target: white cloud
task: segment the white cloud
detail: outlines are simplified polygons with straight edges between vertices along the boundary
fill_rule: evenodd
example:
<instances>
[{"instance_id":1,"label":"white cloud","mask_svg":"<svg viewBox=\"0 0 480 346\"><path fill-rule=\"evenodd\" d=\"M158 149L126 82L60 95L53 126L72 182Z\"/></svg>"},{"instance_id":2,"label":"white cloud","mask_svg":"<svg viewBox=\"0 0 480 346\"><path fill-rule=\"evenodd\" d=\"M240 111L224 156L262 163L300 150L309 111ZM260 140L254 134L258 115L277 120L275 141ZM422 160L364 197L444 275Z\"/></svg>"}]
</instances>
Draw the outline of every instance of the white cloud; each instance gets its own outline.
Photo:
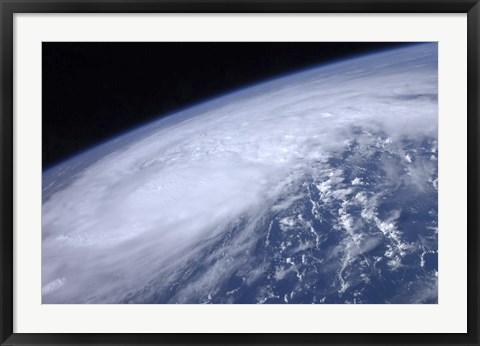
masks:
<instances>
[{"instance_id":1,"label":"white cloud","mask_svg":"<svg viewBox=\"0 0 480 346\"><path fill-rule=\"evenodd\" d=\"M361 178L357 177L351 181L351 184L354 185L364 185L364 183Z\"/></svg>"}]
</instances>

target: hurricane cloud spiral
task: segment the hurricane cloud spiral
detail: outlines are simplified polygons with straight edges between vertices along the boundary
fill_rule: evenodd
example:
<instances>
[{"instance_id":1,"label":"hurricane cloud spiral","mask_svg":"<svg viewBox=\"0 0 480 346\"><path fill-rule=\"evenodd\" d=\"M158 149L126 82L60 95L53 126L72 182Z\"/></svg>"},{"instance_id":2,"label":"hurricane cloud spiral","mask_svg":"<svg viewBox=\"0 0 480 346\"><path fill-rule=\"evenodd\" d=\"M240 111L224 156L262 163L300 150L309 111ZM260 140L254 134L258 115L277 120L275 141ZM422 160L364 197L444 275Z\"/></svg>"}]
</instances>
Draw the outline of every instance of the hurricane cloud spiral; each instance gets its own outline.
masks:
<instances>
[{"instance_id":1,"label":"hurricane cloud spiral","mask_svg":"<svg viewBox=\"0 0 480 346\"><path fill-rule=\"evenodd\" d=\"M437 44L427 43L380 52L302 71L229 94L158 120L110 141L50 169L43 174L42 228L42 303L437 303L437 232L438 168Z\"/></svg>"}]
</instances>

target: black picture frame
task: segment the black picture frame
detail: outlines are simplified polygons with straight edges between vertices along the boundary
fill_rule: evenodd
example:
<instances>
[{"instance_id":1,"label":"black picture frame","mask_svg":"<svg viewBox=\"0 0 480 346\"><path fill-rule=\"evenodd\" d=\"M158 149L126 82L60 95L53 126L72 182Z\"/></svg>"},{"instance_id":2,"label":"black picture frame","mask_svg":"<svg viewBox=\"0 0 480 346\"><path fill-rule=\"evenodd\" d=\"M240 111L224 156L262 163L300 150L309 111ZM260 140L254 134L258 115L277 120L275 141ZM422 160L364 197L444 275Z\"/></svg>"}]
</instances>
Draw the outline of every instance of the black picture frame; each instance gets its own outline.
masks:
<instances>
[{"instance_id":1,"label":"black picture frame","mask_svg":"<svg viewBox=\"0 0 480 346\"><path fill-rule=\"evenodd\" d=\"M140 0L71 0L0 0L1 36L1 77L0 81L1 131L0 183L1 199L0 217L1 223L0 241L1 245L0 264L1 272L0 339L1 345L127 345L222 344L250 345L257 344L320 344L325 345L332 344L392 344L479 345L479 251L480 245L478 234L479 163L480 130L479 126L480 70L480 42L479 29L480 5L478 0L248 0L199 0ZM467 247L468 263L468 305L467 314L468 332L464 334L434 334L430 333L410 334L323 334L108 334L66 334L62 333L28 334L13 332L13 228L14 195L13 190L14 173L13 168L13 123L13 14L18 13L158 13L164 13L452 13L467 13L468 40L468 154L468 243Z\"/></svg>"}]
</instances>

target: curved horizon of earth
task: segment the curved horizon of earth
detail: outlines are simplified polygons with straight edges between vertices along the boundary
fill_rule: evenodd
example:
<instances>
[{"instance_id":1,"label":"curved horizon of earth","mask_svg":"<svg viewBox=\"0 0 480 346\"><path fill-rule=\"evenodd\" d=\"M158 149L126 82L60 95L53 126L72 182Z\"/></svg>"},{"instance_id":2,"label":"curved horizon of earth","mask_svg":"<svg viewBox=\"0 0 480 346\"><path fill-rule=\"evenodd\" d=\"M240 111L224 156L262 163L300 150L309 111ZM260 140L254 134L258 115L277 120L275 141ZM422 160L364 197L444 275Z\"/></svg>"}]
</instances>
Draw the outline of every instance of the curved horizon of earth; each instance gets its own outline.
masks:
<instances>
[{"instance_id":1,"label":"curved horizon of earth","mask_svg":"<svg viewBox=\"0 0 480 346\"><path fill-rule=\"evenodd\" d=\"M438 94L437 43L422 43L348 59L305 70L249 87L172 114L126 133L44 171L42 179L42 303L292 303L296 304L391 303L438 303L438 249Z\"/></svg>"}]
</instances>

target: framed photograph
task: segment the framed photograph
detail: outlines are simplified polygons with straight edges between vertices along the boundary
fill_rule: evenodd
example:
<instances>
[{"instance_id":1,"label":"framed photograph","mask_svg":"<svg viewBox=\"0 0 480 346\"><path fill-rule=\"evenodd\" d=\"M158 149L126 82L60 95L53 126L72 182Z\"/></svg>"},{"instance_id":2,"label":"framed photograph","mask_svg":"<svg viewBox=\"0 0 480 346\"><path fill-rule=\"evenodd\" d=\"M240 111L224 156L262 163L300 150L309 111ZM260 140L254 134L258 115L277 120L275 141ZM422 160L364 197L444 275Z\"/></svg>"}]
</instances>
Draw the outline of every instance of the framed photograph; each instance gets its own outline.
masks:
<instances>
[{"instance_id":1,"label":"framed photograph","mask_svg":"<svg viewBox=\"0 0 480 346\"><path fill-rule=\"evenodd\" d=\"M479 1L233 1L35 1L2 1L1 84L1 324L1 345L28 345L309 344L419 344L478 345L479 310L478 221Z\"/></svg>"}]
</instances>

